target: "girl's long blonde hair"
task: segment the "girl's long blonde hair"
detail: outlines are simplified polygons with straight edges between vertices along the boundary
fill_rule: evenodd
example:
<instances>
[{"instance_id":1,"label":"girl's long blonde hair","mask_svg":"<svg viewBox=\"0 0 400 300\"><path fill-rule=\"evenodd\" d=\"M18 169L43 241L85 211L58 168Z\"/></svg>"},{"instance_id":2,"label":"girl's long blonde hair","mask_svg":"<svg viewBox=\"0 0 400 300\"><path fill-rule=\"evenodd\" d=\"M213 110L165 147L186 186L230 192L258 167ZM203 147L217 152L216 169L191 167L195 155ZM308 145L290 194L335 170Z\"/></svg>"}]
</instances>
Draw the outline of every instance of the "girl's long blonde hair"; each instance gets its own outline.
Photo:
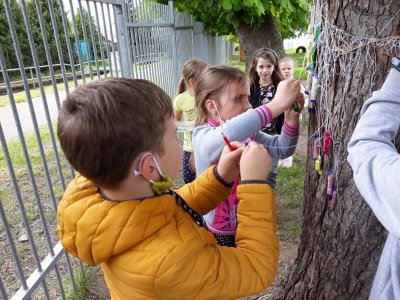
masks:
<instances>
[{"instance_id":1,"label":"girl's long blonde hair","mask_svg":"<svg viewBox=\"0 0 400 300\"><path fill-rule=\"evenodd\" d=\"M179 95L187 90L187 86L189 86L189 80L192 79L196 82L200 76L203 71L209 66L209 64L201 60L194 59L187 61L184 65L182 71L182 76L178 85L177 94L175 95Z\"/></svg>"},{"instance_id":2,"label":"girl's long blonde hair","mask_svg":"<svg viewBox=\"0 0 400 300\"><path fill-rule=\"evenodd\" d=\"M220 65L218 66L213 66L206 69L198 80L196 85L195 94L195 103L197 112L197 116L195 126L204 125L207 121L208 115L208 111L205 105L206 100L211 99L215 101L218 106L219 102L219 97L227 86L234 82L239 84L243 82L248 82L249 80L247 75L238 68L231 67L224 65Z\"/></svg>"}]
</instances>

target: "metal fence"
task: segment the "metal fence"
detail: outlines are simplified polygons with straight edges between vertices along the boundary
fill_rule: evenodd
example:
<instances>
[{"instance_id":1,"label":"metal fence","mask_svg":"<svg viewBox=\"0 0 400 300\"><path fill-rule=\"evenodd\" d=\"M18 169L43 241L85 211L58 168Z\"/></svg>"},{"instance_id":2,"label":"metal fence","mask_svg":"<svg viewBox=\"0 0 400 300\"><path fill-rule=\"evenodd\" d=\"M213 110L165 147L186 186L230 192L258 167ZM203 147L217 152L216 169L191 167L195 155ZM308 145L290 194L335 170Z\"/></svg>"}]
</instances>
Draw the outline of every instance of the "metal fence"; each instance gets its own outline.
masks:
<instances>
[{"instance_id":1,"label":"metal fence","mask_svg":"<svg viewBox=\"0 0 400 300\"><path fill-rule=\"evenodd\" d=\"M57 205L68 182L74 177L74 171L65 160L55 135L57 112L63 99L79 84L109 76L119 76L148 79L160 86L172 97L175 93L183 63L192 58L202 59L212 64L224 63L233 51L232 44L223 37L214 37L205 32L203 24L193 20L192 16L174 11L172 1L167 5L156 4L147 0L46 0L34 0L41 40L36 40L32 11L28 12L26 0L3 0L7 22L18 66L9 66L3 51L6 44L0 44L0 65L2 76L0 87L0 239L0 299L66 299L68 294L77 290L79 274L85 273L85 266L65 253L55 233ZM23 24L16 20L15 2L23 18ZM21 38L18 29L22 25L26 28L26 36ZM22 45L29 45L30 53L21 50ZM46 65L40 64L41 55L45 55ZM31 58L32 65L24 65L27 57Z\"/></svg>"}]
</instances>

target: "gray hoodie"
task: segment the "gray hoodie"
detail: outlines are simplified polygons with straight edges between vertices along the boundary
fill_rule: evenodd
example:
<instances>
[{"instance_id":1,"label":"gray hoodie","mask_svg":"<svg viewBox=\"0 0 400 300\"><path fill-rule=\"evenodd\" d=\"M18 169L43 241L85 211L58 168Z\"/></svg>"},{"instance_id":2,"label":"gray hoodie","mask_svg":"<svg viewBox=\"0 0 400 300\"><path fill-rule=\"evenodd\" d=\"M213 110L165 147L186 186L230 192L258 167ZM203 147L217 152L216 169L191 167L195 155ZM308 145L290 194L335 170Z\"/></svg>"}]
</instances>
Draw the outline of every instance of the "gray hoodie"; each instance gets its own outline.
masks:
<instances>
[{"instance_id":1,"label":"gray hoodie","mask_svg":"<svg viewBox=\"0 0 400 300\"><path fill-rule=\"evenodd\" d=\"M298 139L299 131L299 127L291 127L285 122L281 135L269 135L260 131L266 124L270 123L272 119L272 115L267 106L263 105L254 109L250 109L243 113L231 119L222 125L210 119L207 124L195 128L193 134L194 153L196 170L197 176L209 167L217 162L225 145L221 132L231 141L244 141L253 135L255 140L266 147L273 160L273 170L275 170L279 160L290 156L294 153ZM206 223L212 226L217 222L214 218L215 209L204 216ZM271 171L267 179L267 183L274 188L275 184L276 172ZM225 209L230 210L230 214L231 218L235 218L234 206L230 206ZM230 230L222 230L229 235L234 235L235 229ZM216 209L221 209L222 204ZM230 220L230 222L235 222L235 220Z\"/></svg>"},{"instance_id":2,"label":"gray hoodie","mask_svg":"<svg viewBox=\"0 0 400 300\"><path fill-rule=\"evenodd\" d=\"M367 202L379 220L389 233L381 257L370 295L370 299L400 299L400 181L398 177L400 168L400 156L392 142L400 126L400 72L392 69L380 90L373 93L372 97L364 103L361 114L363 114L358 122L348 146L348 161L353 169L355 182L361 194Z\"/></svg>"}]
</instances>

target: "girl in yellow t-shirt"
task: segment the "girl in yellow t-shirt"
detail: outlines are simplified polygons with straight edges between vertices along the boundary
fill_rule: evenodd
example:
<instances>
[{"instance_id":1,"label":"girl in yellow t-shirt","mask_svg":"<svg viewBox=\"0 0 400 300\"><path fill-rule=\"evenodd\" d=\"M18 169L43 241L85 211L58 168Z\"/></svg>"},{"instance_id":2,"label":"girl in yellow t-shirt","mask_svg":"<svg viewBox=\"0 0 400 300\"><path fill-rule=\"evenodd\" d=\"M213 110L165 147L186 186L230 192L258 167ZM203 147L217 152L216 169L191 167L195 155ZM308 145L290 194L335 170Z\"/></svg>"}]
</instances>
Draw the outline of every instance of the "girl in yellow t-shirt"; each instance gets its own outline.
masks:
<instances>
[{"instance_id":1,"label":"girl in yellow t-shirt","mask_svg":"<svg viewBox=\"0 0 400 300\"><path fill-rule=\"evenodd\" d=\"M194 122L196 118L196 113L194 92L197 81L202 73L208 66L206 62L194 59L186 62L183 67L182 72L182 77L178 86L177 95L174 100L174 113L176 121L185 121L186 132L184 132L183 143L183 153L182 176L185 183L189 183L193 181L196 176L194 164L194 160L192 156L193 151L192 134L194 127Z\"/></svg>"}]
</instances>

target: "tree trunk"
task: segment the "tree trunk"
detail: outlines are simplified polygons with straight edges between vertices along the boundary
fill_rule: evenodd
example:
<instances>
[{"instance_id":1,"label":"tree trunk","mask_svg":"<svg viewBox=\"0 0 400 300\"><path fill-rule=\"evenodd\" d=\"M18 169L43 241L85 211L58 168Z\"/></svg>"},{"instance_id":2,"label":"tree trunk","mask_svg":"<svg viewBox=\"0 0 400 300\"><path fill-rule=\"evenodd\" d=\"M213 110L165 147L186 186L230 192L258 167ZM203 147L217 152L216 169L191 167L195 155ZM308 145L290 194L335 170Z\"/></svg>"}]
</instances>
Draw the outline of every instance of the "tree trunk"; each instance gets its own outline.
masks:
<instances>
[{"instance_id":1,"label":"tree trunk","mask_svg":"<svg viewBox=\"0 0 400 300\"><path fill-rule=\"evenodd\" d=\"M257 49L266 47L275 50L277 54L279 59L284 57L284 51L282 38L280 32L279 27L274 17L271 14L267 13L265 15L264 22L257 27L256 27L242 23L236 28L236 32L239 38L240 43L243 48L246 59L246 70L247 70L252 60L253 54Z\"/></svg>"},{"instance_id":2,"label":"tree trunk","mask_svg":"<svg viewBox=\"0 0 400 300\"><path fill-rule=\"evenodd\" d=\"M352 171L346 160L347 154L347 145L357 122L362 104L370 96L371 92L380 88L390 68L390 56L399 54L400 15L394 16L398 10L398 0L384 0L336 1L314 0L313 21L314 28L318 27L319 21L321 31L318 46L316 69L318 75L317 104L314 114L310 112L307 168L305 182L302 231L299 248L295 264L286 280L281 285L279 299L367 299L386 237L386 232L358 192L352 177ZM334 147L330 154L322 155L322 172L321 176L315 171L314 162L311 157L313 140L312 136L317 131L321 137L328 131L332 133ZM326 199L327 171L328 167L334 170L338 197L335 207L331 210Z\"/></svg>"}]
</instances>

